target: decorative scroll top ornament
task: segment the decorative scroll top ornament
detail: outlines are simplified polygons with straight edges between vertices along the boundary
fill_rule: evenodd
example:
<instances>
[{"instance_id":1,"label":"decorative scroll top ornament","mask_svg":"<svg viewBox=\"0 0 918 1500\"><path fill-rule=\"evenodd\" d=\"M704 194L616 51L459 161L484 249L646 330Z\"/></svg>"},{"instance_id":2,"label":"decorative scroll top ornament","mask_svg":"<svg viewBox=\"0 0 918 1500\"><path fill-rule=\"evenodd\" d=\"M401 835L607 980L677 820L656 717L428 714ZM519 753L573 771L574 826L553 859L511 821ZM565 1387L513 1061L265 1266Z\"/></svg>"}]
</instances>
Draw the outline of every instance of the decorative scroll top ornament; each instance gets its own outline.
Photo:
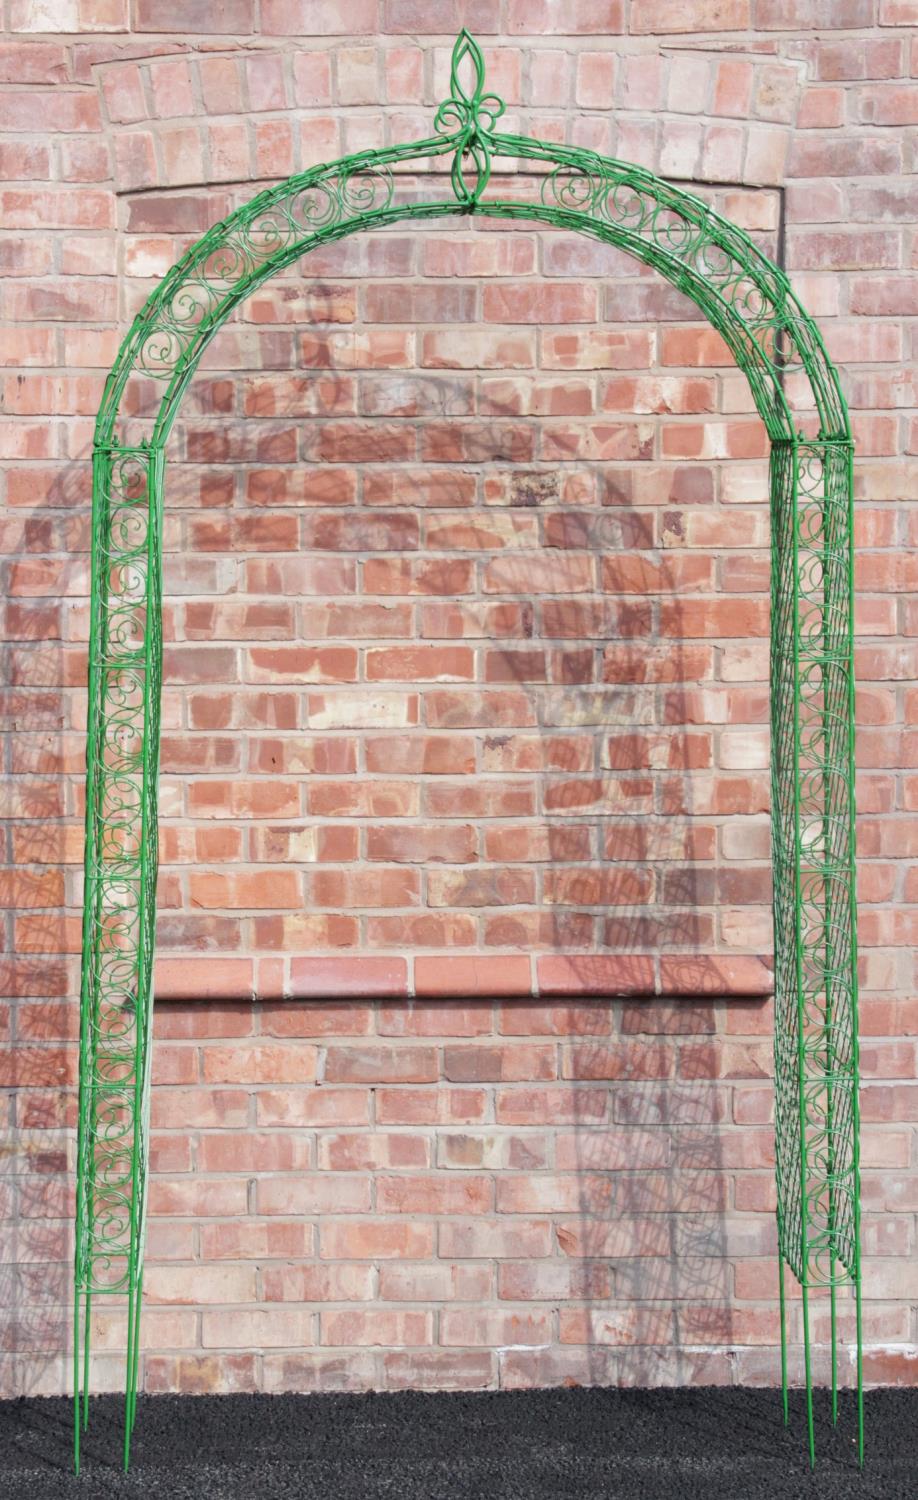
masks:
<instances>
[{"instance_id":1,"label":"decorative scroll top ornament","mask_svg":"<svg viewBox=\"0 0 918 1500\"><path fill-rule=\"evenodd\" d=\"M435 128L456 143L451 170L451 179L457 199L472 208L478 203L487 186L491 174L492 136L496 122L505 110L504 102L495 94L484 94L485 68L482 51L467 30L462 29L453 48L450 81L450 97L439 106L435 118ZM473 71L474 87L468 92L459 77L464 64Z\"/></svg>"}]
</instances>

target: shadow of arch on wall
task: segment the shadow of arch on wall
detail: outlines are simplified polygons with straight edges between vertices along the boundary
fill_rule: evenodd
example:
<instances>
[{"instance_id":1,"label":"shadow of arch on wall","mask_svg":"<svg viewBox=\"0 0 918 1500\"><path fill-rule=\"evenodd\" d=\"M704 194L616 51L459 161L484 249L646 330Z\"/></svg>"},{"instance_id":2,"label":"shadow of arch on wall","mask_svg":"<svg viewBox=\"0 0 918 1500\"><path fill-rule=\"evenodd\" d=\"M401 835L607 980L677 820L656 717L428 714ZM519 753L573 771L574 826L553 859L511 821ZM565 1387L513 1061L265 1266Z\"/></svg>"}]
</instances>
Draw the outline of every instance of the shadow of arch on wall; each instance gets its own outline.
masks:
<instances>
[{"instance_id":1,"label":"shadow of arch on wall","mask_svg":"<svg viewBox=\"0 0 918 1500\"><path fill-rule=\"evenodd\" d=\"M839 380L815 324L799 304L785 275L744 234L698 199L639 168L588 151L497 131L504 104L485 90L483 54L464 30L453 50L450 96L437 111L431 138L353 155L292 177L217 224L171 269L133 322L106 382L94 443L85 888L83 921L74 1316L75 1462L88 1413L91 1306L95 1296L127 1298L125 1467L136 1410L147 1162L157 844L157 786L161 677L161 570L165 443L201 355L234 308L264 281L320 245L390 223L469 215L524 220L593 236L653 267L690 299L725 340L745 377L770 439L772 857L774 877L776 1157L784 1410L787 1419L786 1265L801 1287L810 1462L814 1452L809 1292L829 1289L833 1418L837 1410L837 1287L854 1286L859 1455L863 1454L859 1221L858 1070L854 864L852 606L852 438ZM150 437L132 444L127 435L134 415L147 407L150 381L162 391ZM509 171L526 170L518 197L496 193L492 167L499 158ZM450 176L428 173L446 158Z\"/></svg>"}]
</instances>

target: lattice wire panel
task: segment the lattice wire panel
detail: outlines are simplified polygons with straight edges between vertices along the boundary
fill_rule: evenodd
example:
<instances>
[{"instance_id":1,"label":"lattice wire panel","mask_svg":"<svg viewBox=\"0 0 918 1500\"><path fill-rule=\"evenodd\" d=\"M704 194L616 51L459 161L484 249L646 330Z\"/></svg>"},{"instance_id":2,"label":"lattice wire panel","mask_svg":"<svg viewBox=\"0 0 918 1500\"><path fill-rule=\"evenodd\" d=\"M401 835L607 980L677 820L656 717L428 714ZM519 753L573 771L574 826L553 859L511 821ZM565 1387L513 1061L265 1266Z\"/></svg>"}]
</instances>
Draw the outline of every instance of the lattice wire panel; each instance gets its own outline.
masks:
<instances>
[{"instance_id":1,"label":"lattice wire panel","mask_svg":"<svg viewBox=\"0 0 918 1500\"><path fill-rule=\"evenodd\" d=\"M853 903L852 797L850 508L848 487L850 452L847 444L799 444L797 460L799 559L800 768L799 773L801 960L802 1083L806 1120L805 1227L806 1280L813 1286L856 1276L856 1181L857 1057Z\"/></svg>"},{"instance_id":2,"label":"lattice wire panel","mask_svg":"<svg viewBox=\"0 0 918 1500\"><path fill-rule=\"evenodd\" d=\"M780 1250L799 1281L803 1279L801 1216L801 1175L802 1139L799 1090L800 986L797 961L798 925L795 781L797 770L797 669L795 643L797 560L795 512L796 482L795 444L775 444L771 458L771 780L775 966L775 1092L776 1167Z\"/></svg>"},{"instance_id":3,"label":"lattice wire panel","mask_svg":"<svg viewBox=\"0 0 918 1500\"><path fill-rule=\"evenodd\" d=\"M851 721L851 615L849 445L801 443L774 446L772 464L772 774L776 983L775 1053L778 1214L781 1253L801 1283L813 1286L856 1277L856 1003L854 977Z\"/></svg>"},{"instance_id":4,"label":"lattice wire panel","mask_svg":"<svg viewBox=\"0 0 918 1500\"><path fill-rule=\"evenodd\" d=\"M84 1319L85 1359L81 1382L87 1382L92 1299L99 1294L127 1293L132 1310L137 1296L143 1216L150 1053L151 982L156 876L156 776L161 675L161 539L154 476L161 474L158 456L142 450L96 453L94 470L93 585L90 650L90 735L88 749L86 875L77 1183L76 1317ZM76 1345L74 1386L81 1384Z\"/></svg>"}]
</instances>

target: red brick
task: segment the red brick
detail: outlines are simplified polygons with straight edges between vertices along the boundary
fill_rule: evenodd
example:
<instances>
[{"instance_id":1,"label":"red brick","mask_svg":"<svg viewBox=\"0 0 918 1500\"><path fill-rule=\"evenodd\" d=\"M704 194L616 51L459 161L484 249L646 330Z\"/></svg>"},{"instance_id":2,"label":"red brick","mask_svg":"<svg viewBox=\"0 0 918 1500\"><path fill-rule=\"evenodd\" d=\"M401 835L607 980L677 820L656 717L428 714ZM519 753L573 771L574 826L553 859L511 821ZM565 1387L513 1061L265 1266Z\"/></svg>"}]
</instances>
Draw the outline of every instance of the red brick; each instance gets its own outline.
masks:
<instances>
[{"instance_id":1,"label":"red brick","mask_svg":"<svg viewBox=\"0 0 918 1500\"><path fill-rule=\"evenodd\" d=\"M204 1082L231 1083L256 1083L277 1084L289 1082L311 1082L315 1078L317 1062L317 1049L300 1043L293 1049L281 1043L249 1043L232 1046L212 1046L202 1048L201 1057Z\"/></svg>"},{"instance_id":2,"label":"red brick","mask_svg":"<svg viewBox=\"0 0 918 1500\"><path fill-rule=\"evenodd\" d=\"M240 873L225 875L216 872L192 874L189 878L189 888L192 902L201 907L212 909L226 908L240 910L255 908L297 908L300 904L300 883L295 871L274 870L269 873Z\"/></svg>"},{"instance_id":3,"label":"red brick","mask_svg":"<svg viewBox=\"0 0 918 1500\"><path fill-rule=\"evenodd\" d=\"M493 1357L490 1351L422 1350L410 1349L404 1351L398 1350L386 1354L384 1362L387 1389L419 1389L427 1386L439 1390L480 1390L492 1388L494 1379L492 1363Z\"/></svg>"},{"instance_id":4,"label":"red brick","mask_svg":"<svg viewBox=\"0 0 918 1500\"><path fill-rule=\"evenodd\" d=\"M300 996L317 997L382 995L387 997L399 993L407 993L408 987L407 965L403 959L371 958L319 958L303 957L291 959L291 993Z\"/></svg>"},{"instance_id":5,"label":"red brick","mask_svg":"<svg viewBox=\"0 0 918 1500\"><path fill-rule=\"evenodd\" d=\"M537 960L539 992L543 995L623 994L652 993L655 987L653 960L638 956L622 957L595 955L570 956L556 955L544 955Z\"/></svg>"},{"instance_id":6,"label":"red brick","mask_svg":"<svg viewBox=\"0 0 918 1500\"><path fill-rule=\"evenodd\" d=\"M733 956L695 955L683 961L674 956L662 955L660 961L660 983L662 992L672 994L729 994L734 996L769 995L773 988L773 970L765 960L751 956Z\"/></svg>"},{"instance_id":7,"label":"red brick","mask_svg":"<svg viewBox=\"0 0 918 1500\"><path fill-rule=\"evenodd\" d=\"M440 33L445 26L447 30L455 19L455 12L442 0L419 4L417 0L389 0L386 20L389 31L397 34L405 32ZM492 35L497 29L494 15L481 0L465 0L462 9L462 22L482 35ZM374 8L372 14L374 22L376 13Z\"/></svg>"},{"instance_id":8,"label":"red brick","mask_svg":"<svg viewBox=\"0 0 918 1500\"><path fill-rule=\"evenodd\" d=\"M283 1176L261 1177L257 1185L257 1202L259 1214L292 1216L367 1213L371 1206L371 1184L369 1178L356 1175L333 1176L329 1174L306 1175L298 1172Z\"/></svg>"},{"instance_id":9,"label":"red brick","mask_svg":"<svg viewBox=\"0 0 918 1500\"><path fill-rule=\"evenodd\" d=\"M212 1172L235 1171L253 1173L300 1172L314 1165L312 1143L308 1137L293 1135L287 1131L279 1132L247 1133L235 1130L202 1136L198 1150L198 1162L200 1170Z\"/></svg>"},{"instance_id":10,"label":"red brick","mask_svg":"<svg viewBox=\"0 0 918 1500\"><path fill-rule=\"evenodd\" d=\"M69 91L60 87L43 95L41 109L42 124L48 133L64 133L84 131L98 131L101 126L98 98L91 93L82 91ZM0 129L11 132L20 131L33 132L36 124L36 96L32 93L4 92L0 101Z\"/></svg>"},{"instance_id":11,"label":"red brick","mask_svg":"<svg viewBox=\"0 0 918 1500\"><path fill-rule=\"evenodd\" d=\"M434 1048L390 1045L377 1047L329 1046L326 1057L325 1076L328 1081L336 1083L392 1083L434 1082L438 1078L437 1056Z\"/></svg>"},{"instance_id":12,"label":"red brick","mask_svg":"<svg viewBox=\"0 0 918 1500\"><path fill-rule=\"evenodd\" d=\"M527 286L520 284L485 286L481 311L486 322L528 323L572 323L592 321L596 315L596 292L594 288L580 284L549 283L542 285Z\"/></svg>"},{"instance_id":13,"label":"red brick","mask_svg":"<svg viewBox=\"0 0 918 1500\"><path fill-rule=\"evenodd\" d=\"M420 901L420 876L417 870L394 867L379 867L344 871L331 869L319 873L309 881L309 890L312 901L321 906L337 907L394 907L417 906Z\"/></svg>"},{"instance_id":14,"label":"red brick","mask_svg":"<svg viewBox=\"0 0 918 1500\"><path fill-rule=\"evenodd\" d=\"M0 907L12 908L27 907L59 907L63 902L64 894L63 877L60 872L49 870L38 872L5 869L0 871Z\"/></svg>"},{"instance_id":15,"label":"red brick","mask_svg":"<svg viewBox=\"0 0 918 1500\"><path fill-rule=\"evenodd\" d=\"M406 825L401 827L381 825L368 829L366 849L369 860L402 862L428 861L462 863L476 859L476 840L474 828L469 825L440 824L436 825Z\"/></svg>"},{"instance_id":16,"label":"red brick","mask_svg":"<svg viewBox=\"0 0 918 1500\"><path fill-rule=\"evenodd\" d=\"M62 1048L42 1047L25 1048L20 1045L16 1047L0 1046L0 1086L8 1088L19 1088L61 1086L73 1082L76 1071L76 1059L73 1052Z\"/></svg>"},{"instance_id":17,"label":"red brick","mask_svg":"<svg viewBox=\"0 0 918 1500\"><path fill-rule=\"evenodd\" d=\"M377 1094L377 1110L380 1123L391 1124L467 1124L480 1122L485 1116L487 1096L483 1089L465 1088L395 1088L391 1089L381 1088Z\"/></svg>"},{"instance_id":18,"label":"red brick","mask_svg":"<svg viewBox=\"0 0 918 1500\"><path fill-rule=\"evenodd\" d=\"M463 647L422 646L381 648L368 650L365 654L365 669L367 681L471 681L474 673L474 658L471 650Z\"/></svg>"},{"instance_id":19,"label":"red brick","mask_svg":"<svg viewBox=\"0 0 918 1500\"><path fill-rule=\"evenodd\" d=\"M253 0L226 0L215 10L198 0L137 0L134 26L140 31L218 34L224 33L233 34L252 32L253 28Z\"/></svg>"},{"instance_id":20,"label":"red brick","mask_svg":"<svg viewBox=\"0 0 918 1500\"><path fill-rule=\"evenodd\" d=\"M429 869L426 877L429 904L436 907L454 907L458 902L472 908L532 903L535 898L535 874L530 871L496 867L480 869L452 870Z\"/></svg>"},{"instance_id":21,"label":"red brick","mask_svg":"<svg viewBox=\"0 0 918 1500\"><path fill-rule=\"evenodd\" d=\"M609 1310L569 1308L562 1311L560 1321L561 1343L610 1344L615 1346L637 1344L642 1345L669 1344L674 1336L674 1313L669 1309L644 1306L618 1308Z\"/></svg>"},{"instance_id":22,"label":"red brick","mask_svg":"<svg viewBox=\"0 0 918 1500\"><path fill-rule=\"evenodd\" d=\"M431 1167L430 1143L423 1137L402 1133L389 1134L339 1133L332 1135L324 1134L319 1141L318 1167L338 1171L375 1171L383 1169L414 1169Z\"/></svg>"},{"instance_id":23,"label":"red brick","mask_svg":"<svg viewBox=\"0 0 918 1500\"><path fill-rule=\"evenodd\" d=\"M351 1309L331 1310L321 1313L321 1340L322 1344L405 1346L431 1344L434 1340L434 1315L431 1311L372 1308L364 1310Z\"/></svg>"},{"instance_id":24,"label":"red brick","mask_svg":"<svg viewBox=\"0 0 918 1500\"><path fill-rule=\"evenodd\" d=\"M449 1046L444 1049L443 1075L453 1082L510 1081L522 1081L552 1079L556 1076L556 1056L554 1047L543 1044L520 1045L520 1044L499 1046Z\"/></svg>"},{"instance_id":25,"label":"red brick","mask_svg":"<svg viewBox=\"0 0 918 1500\"><path fill-rule=\"evenodd\" d=\"M145 1388L155 1393L178 1392L197 1394L208 1394L220 1392L255 1392L259 1387L255 1355L249 1354L211 1356L205 1355L150 1355L144 1361Z\"/></svg>"},{"instance_id":26,"label":"red brick","mask_svg":"<svg viewBox=\"0 0 918 1500\"><path fill-rule=\"evenodd\" d=\"M345 1265L338 1266L318 1265L290 1266L267 1266L263 1273L264 1296L267 1301L297 1302L346 1301L367 1301L373 1298L373 1279L371 1267Z\"/></svg>"},{"instance_id":27,"label":"red brick","mask_svg":"<svg viewBox=\"0 0 918 1500\"><path fill-rule=\"evenodd\" d=\"M323 1259L346 1260L424 1259L433 1255L435 1230L432 1224L406 1222L392 1219L375 1221L347 1222L337 1223L333 1220L325 1220L319 1226L320 1254Z\"/></svg>"},{"instance_id":28,"label":"red brick","mask_svg":"<svg viewBox=\"0 0 918 1500\"><path fill-rule=\"evenodd\" d=\"M460 1179L453 1176L425 1176L417 1174L396 1177L380 1176L377 1180L377 1207L380 1212L417 1214L477 1214L489 1212L493 1207L494 1190L492 1180L485 1176L463 1175Z\"/></svg>"},{"instance_id":29,"label":"red brick","mask_svg":"<svg viewBox=\"0 0 918 1500\"><path fill-rule=\"evenodd\" d=\"M161 957L156 962L154 987L157 1000L176 999L215 999L226 1001L236 998L251 999L253 992L253 967L251 959L181 958L168 959Z\"/></svg>"},{"instance_id":30,"label":"red brick","mask_svg":"<svg viewBox=\"0 0 918 1500\"><path fill-rule=\"evenodd\" d=\"M457 996L476 995L495 995L528 993L531 986L529 960L523 957L499 957L479 958L418 956L414 963L415 990L418 995Z\"/></svg>"},{"instance_id":31,"label":"red brick","mask_svg":"<svg viewBox=\"0 0 918 1500\"><path fill-rule=\"evenodd\" d=\"M268 1089L259 1091L256 1101L256 1113L259 1125L341 1126L364 1125L368 1123L369 1092L365 1089L331 1088L324 1087L320 1089Z\"/></svg>"}]
</instances>

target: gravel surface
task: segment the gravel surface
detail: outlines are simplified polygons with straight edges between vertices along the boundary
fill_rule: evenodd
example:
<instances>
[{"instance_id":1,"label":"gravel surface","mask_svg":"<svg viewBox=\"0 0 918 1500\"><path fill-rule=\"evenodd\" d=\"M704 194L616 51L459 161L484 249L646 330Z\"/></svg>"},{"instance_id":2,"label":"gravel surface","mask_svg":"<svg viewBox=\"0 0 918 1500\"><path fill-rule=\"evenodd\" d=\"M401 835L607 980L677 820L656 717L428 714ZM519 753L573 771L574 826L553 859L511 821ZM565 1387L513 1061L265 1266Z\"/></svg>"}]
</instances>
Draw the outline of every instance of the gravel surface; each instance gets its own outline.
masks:
<instances>
[{"instance_id":1,"label":"gravel surface","mask_svg":"<svg viewBox=\"0 0 918 1500\"><path fill-rule=\"evenodd\" d=\"M862 1473L855 1464L853 1399L842 1395L838 1429L831 1429L825 1392L817 1392L817 1466L812 1475L806 1461L803 1397L792 1392L791 1426L783 1428L778 1391L708 1388L651 1391L579 1388L529 1392L284 1396L140 1397L130 1473L120 1471L122 1398L93 1397L80 1477L71 1472L71 1403L63 1398L32 1398L0 1403L0 1495L5 1500L155 1496L163 1500L355 1500L616 1500L685 1500L715 1496L722 1500L846 1500L915 1500L918 1495L918 1390L877 1390L867 1396L867 1460Z\"/></svg>"}]
</instances>

